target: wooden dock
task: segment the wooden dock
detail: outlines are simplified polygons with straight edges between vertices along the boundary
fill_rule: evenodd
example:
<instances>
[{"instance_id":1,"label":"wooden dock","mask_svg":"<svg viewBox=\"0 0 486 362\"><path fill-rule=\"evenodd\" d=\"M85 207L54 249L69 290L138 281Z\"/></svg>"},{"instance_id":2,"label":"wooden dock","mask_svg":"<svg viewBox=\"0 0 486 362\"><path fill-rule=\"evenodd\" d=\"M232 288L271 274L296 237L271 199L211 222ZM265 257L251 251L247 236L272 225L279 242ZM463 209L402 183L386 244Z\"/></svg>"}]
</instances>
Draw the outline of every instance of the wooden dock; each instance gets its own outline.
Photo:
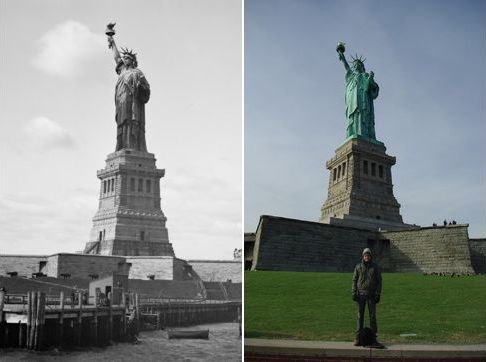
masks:
<instances>
[{"instance_id":1,"label":"wooden dock","mask_svg":"<svg viewBox=\"0 0 486 362\"><path fill-rule=\"evenodd\" d=\"M7 348L24 348L37 350L55 347L94 346L102 346L107 344L111 341L123 341L127 339L127 322L126 313L127 309L125 305L114 305L110 304L106 306L88 305L83 305L81 295L78 295L77 304L66 305L63 293L58 298L58 304L50 300L43 292L29 292L25 298L27 303L18 304L0 303L0 347ZM0 300L4 300L2 293L0 291Z\"/></svg>"},{"instance_id":2,"label":"wooden dock","mask_svg":"<svg viewBox=\"0 0 486 362\"><path fill-rule=\"evenodd\" d=\"M35 350L54 348L66 348L108 345L111 341L118 342L131 341L140 330L163 329L167 327L186 326L210 323L229 322L238 322L241 305L241 301L183 300L146 298L134 293L123 293L121 298L122 304L112 304L109 297L102 306L97 299L91 304L84 304L82 293L66 298L62 292L59 296L47 296L42 292L30 292L26 295L6 295L0 291L0 348L25 348Z\"/></svg>"},{"instance_id":3,"label":"wooden dock","mask_svg":"<svg viewBox=\"0 0 486 362\"><path fill-rule=\"evenodd\" d=\"M163 329L167 327L187 326L213 323L230 322L239 323L239 310L241 310L241 301L161 301L151 300L150 302L142 299L140 310L140 320L142 325L149 324L156 327L154 329Z\"/></svg>"}]
</instances>

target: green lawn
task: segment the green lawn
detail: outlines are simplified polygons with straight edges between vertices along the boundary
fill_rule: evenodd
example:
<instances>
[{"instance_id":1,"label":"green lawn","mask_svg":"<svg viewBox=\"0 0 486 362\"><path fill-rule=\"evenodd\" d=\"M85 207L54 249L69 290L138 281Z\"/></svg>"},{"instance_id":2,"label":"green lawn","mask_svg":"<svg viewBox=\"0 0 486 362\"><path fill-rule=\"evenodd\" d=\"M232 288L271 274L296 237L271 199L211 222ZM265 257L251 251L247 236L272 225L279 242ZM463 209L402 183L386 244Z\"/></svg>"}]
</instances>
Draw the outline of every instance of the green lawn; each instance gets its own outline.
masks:
<instances>
[{"instance_id":1,"label":"green lawn","mask_svg":"<svg viewBox=\"0 0 486 362\"><path fill-rule=\"evenodd\" d=\"M354 337L354 331L356 324L356 305L351 299L351 273L325 273L269 272L245 272L244 318L245 338L275 338L334 341L351 341ZM439 343L462 344L486 342L486 276L453 277L425 276L420 274L384 273L382 297L377 309L379 339L386 343ZM416 333L417 337L400 337L406 333ZM365 324L369 323L368 315L366 311Z\"/></svg>"}]
</instances>

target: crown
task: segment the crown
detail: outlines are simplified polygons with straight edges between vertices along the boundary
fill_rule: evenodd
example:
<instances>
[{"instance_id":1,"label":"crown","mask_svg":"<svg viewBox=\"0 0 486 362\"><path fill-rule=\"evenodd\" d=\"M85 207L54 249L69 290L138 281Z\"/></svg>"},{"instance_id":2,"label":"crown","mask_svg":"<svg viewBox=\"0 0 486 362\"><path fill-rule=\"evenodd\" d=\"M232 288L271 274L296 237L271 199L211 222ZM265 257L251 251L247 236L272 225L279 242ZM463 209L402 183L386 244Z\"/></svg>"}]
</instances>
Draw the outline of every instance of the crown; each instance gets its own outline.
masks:
<instances>
[{"instance_id":1,"label":"crown","mask_svg":"<svg viewBox=\"0 0 486 362\"><path fill-rule=\"evenodd\" d=\"M362 58L362 56L358 56L357 53L355 56L351 56L352 60L353 63L358 62L362 63L363 65L364 63L366 59L367 58Z\"/></svg>"},{"instance_id":2,"label":"crown","mask_svg":"<svg viewBox=\"0 0 486 362\"><path fill-rule=\"evenodd\" d=\"M123 56L127 56L131 58L136 59L136 57L137 53L133 53L133 50L128 50L128 48L125 48L121 47L122 54Z\"/></svg>"}]
</instances>

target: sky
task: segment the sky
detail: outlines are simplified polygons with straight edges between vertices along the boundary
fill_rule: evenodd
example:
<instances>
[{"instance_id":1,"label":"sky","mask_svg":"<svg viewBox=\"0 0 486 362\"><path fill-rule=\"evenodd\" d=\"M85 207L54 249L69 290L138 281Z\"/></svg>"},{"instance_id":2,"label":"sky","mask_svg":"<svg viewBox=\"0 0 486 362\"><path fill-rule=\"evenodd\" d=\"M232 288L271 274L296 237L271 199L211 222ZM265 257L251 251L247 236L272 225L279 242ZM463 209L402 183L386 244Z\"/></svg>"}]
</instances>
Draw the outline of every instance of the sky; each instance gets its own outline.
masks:
<instances>
[{"instance_id":1,"label":"sky","mask_svg":"<svg viewBox=\"0 0 486 362\"><path fill-rule=\"evenodd\" d=\"M486 237L485 211L486 131L486 75L486 2L481 0L456 1L452 0L367 1L331 0L245 0L245 68L244 185L245 189L244 228L246 232L255 232L260 215L275 215L318 222L321 207L327 196L328 174L325 163L345 139L344 68L335 50L337 42L346 42L346 57L356 53L364 56L367 71L373 70L380 89L379 97L375 101L375 127L377 139L385 143L389 155L396 156L397 162L392 168L394 194L401 206L401 213L406 223L428 226L446 219L469 224L469 237Z\"/></svg>"},{"instance_id":2,"label":"sky","mask_svg":"<svg viewBox=\"0 0 486 362\"><path fill-rule=\"evenodd\" d=\"M166 217L170 240L178 257L188 259L232 259L234 248L241 248L242 229L242 5L240 0L163 0L159 1L57 0L0 0L0 219L0 254L47 254L81 251L88 240L93 217L98 207L99 184L95 171L104 168L106 156L115 150L116 138L114 91L117 78L114 61L105 36L106 23L116 22L116 45L133 49L138 55L138 64L151 85L151 98L146 107L146 136L148 151L155 154L158 168L167 170L161 182L161 204Z\"/></svg>"}]
</instances>

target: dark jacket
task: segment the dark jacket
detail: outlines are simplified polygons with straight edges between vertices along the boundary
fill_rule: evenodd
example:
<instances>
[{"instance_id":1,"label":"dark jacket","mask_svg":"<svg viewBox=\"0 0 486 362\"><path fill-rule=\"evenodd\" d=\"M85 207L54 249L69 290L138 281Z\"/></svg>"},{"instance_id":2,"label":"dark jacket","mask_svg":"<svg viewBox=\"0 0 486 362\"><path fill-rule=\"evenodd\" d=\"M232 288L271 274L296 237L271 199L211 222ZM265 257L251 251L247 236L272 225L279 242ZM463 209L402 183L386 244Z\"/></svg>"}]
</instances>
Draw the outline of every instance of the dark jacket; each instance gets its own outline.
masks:
<instances>
[{"instance_id":1,"label":"dark jacket","mask_svg":"<svg viewBox=\"0 0 486 362\"><path fill-rule=\"evenodd\" d=\"M353 278L352 291L353 295L356 294L367 296L372 296L381 294L382 282L381 272L379 266L373 262L367 263L362 262L357 264L354 270Z\"/></svg>"}]
</instances>

